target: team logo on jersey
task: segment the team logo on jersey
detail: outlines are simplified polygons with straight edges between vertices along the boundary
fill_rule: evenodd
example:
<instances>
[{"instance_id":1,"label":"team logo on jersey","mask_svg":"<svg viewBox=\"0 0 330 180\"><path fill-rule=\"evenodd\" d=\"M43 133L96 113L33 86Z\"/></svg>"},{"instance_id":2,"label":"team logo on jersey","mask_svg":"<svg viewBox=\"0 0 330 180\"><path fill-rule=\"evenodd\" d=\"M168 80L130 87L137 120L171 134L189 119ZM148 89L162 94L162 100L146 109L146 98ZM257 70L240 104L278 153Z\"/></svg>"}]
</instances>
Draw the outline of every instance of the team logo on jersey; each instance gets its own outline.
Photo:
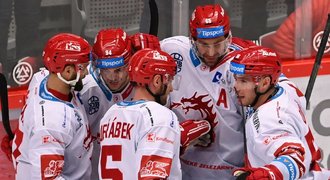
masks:
<instances>
[{"instance_id":1,"label":"team logo on jersey","mask_svg":"<svg viewBox=\"0 0 330 180\"><path fill-rule=\"evenodd\" d=\"M213 110L213 107L214 105L208 94L202 95L197 95L197 92L195 92L193 96L189 97L188 98L184 97L178 102L172 102L170 109L176 108L180 108L187 114L191 111L196 111L200 113L201 120L202 119L206 119L210 121L212 127L214 127L218 124L218 120L216 118L216 114Z\"/></svg>"},{"instance_id":2,"label":"team logo on jersey","mask_svg":"<svg viewBox=\"0 0 330 180\"><path fill-rule=\"evenodd\" d=\"M145 178L166 179L169 175L170 170L171 166L170 165L172 161L172 159L159 156L155 155L150 155L152 156L142 156L139 174L139 179L141 178Z\"/></svg>"},{"instance_id":3,"label":"team logo on jersey","mask_svg":"<svg viewBox=\"0 0 330 180\"><path fill-rule=\"evenodd\" d=\"M219 84L220 82L220 81L222 74L218 71L217 71L213 78L212 82Z\"/></svg>"},{"instance_id":4,"label":"team logo on jersey","mask_svg":"<svg viewBox=\"0 0 330 180\"><path fill-rule=\"evenodd\" d=\"M89 110L88 108L88 113L91 115L97 112L98 112L99 108L99 106L100 102L99 104L99 98L97 96L93 96L88 99Z\"/></svg>"},{"instance_id":5,"label":"team logo on jersey","mask_svg":"<svg viewBox=\"0 0 330 180\"><path fill-rule=\"evenodd\" d=\"M325 31L321 31L315 35L313 39L313 47L316 52L317 52L320 46L322 37L324 32ZM325 48L324 53L326 53L330 52L330 37L329 37L326 43L326 47Z\"/></svg>"},{"instance_id":6,"label":"team logo on jersey","mask_svg":"<svg viewBox=\"0 0 330 180\"><path fill-rule=\"evenodd\" d=\"M20 62L14 67L13 72L13 80L19 85L23 85L28 83L31 79L33 75L33 69L31 65L29 63L25 62Z\"/></svg>"},{"instance_id":7,"label":"team logo on jersey","mask_svg":"<svg viewBox=\"0 0 330 180\"><path fill-rule=\"evenodd\" d=\"M177 73L180 72L181 72L182 68L183 56L181 54L177 53L172 53L171 56L175 59L177 66Z\"/></svg>"},{"instance_id":8,"label":"team logo on jersey","mask_svg":"<svg viewBox=\"0 0 330 180\"><path fill-rule=\"evenodd\" d=\"M54 179L60 175L61 175L64 164L64 157L63 155L59 155L54 154L50 155L42 155L41 158L41 165L42 179Z\"/></svg>"}]
</instances>

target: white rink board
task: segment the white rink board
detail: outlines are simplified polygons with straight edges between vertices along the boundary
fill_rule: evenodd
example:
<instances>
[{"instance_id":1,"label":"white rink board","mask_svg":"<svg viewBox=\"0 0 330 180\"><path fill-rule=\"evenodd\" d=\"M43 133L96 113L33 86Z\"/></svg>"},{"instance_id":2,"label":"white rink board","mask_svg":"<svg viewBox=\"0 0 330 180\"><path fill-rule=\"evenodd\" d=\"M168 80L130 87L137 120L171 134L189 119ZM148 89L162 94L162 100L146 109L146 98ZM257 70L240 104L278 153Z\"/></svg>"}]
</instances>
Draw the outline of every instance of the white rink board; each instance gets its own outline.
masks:
<instances>
[{"instance_id":1,"label":"white rink board","mask_svg":"<svg viewBox=\"0 0 330 180\"><path fill-rule=\"evenodd\" d=\"M310 108L307 112L307 117L309 125L314 135L315 141L322 150L322 159L321 163L323 167L330 169L330 110L330 75L318 75L316 79L310 100ZM290 78L298 87L303 93L305 93L309 79L309 77L302 77L300 78Z\"/></svg>"}]
</instances>

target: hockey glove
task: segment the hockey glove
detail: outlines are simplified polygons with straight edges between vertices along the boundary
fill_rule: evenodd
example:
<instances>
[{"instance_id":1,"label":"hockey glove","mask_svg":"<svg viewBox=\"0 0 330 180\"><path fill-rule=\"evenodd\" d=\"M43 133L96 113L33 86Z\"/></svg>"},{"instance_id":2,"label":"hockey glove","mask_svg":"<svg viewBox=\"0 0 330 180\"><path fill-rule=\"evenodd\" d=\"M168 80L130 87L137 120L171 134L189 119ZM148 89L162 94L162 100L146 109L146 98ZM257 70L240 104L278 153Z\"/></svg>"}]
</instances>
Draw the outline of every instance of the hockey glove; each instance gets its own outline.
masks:
<instances>
[{"instance_id":1,"label":"hockey glove","mask_svg":"<svg viewBox=\"0 0 330 180\"><path fill-rule=\"evenodd\" d=\"M278 169L278 168L273 165L267 165L263 167L253 168L240 168L234 171L233 174L236 178L238 180L270 180L283 179L283 177L281 173Z\"/></svg>"},{"instance_id":2,"label":"hockey glove","mask_svg":"<svg viewBox=\"0 0 330 180\"><path fill-rule=\"evenodd\" d=\"M135 51L142 50L140 49L148 48L156 50L160 50L160 46L158 37L155 36L150 34L142 33L137 33L131 36L132 45Z\"/></svg>"},{"instance_id":3,"label":"hockey glove","mask_svg":"<svg viewBox=\"0 0 330 180\"><path fill-rule=\"evenodd\" d=\"M4 153L7 156L8 160L12 162L12 140L10 140L8 135L6 135L2 138L1 145L1 149Z\"/></svg>"},{"instance_id":4,"label":"hockey glove","mask_svg":"<svg viewBox=\"0 0 330 180\"><path fill-rule=\"evenodd\" d=\"M200 137L207 134L211 129L211 127L208 121L204 120L186 120L180 123L181 135L181 145L180 154L182 155L186 149L189 145L194 145L197 143L198 143Z\"/></svg>"}]
</instances>

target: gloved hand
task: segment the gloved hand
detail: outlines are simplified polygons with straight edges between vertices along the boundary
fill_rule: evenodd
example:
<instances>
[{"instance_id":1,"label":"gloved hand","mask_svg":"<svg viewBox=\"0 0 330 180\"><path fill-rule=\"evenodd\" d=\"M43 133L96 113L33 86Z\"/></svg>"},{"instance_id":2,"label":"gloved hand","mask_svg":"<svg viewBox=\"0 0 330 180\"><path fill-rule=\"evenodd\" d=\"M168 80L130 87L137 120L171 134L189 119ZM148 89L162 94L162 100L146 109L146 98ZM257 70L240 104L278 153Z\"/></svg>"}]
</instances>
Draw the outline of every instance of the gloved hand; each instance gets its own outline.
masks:
<instances>
[{"instance_id":1,"label":"gloved hand","mask_svg":"<svg viewBox=\"0 0 330 180\"><path fill-rule=\"evenodd\" d=\"M180 154L182 155L187 147L190 145L194 145L194 144L198 143L199 140L198 139L204 135L206 135L211 129L210 123L206 120L186 120L180 123L181 135L181 145Z\"/></svg>"},{"instance_id":2,"label":"gloved hand","mask_svg":"<svg viewBox=\"0 0 330 180\"><path fill-rule=\"evenodd\" d=\"M218 124L218 120L214 118L213 120L207 120L211 126L211 128L209 132L201 137L199 139L198 144L197 142L196 146L209 147L215 140L216 135L214 131L214 129L217 125Z\"/></svg>"},{"instance_id":3,"label":"gloved hand","mask_svg":"<svg viewBox=\"0 0 330 180\"><path fill-rule=\"evenodd\" d=\"M241 168L237 169L233 172L233 176L238 177L235 179L240 180L268 180L283 179L282 175L276 166L272 165L266 165L266 166L255 168Z\"/></svg>"},{"instance_id":4,"label":"gloved hand","mask_svg":"<svg viewBox=\"0 0 330 180\"><path fill-rule=\"evenodd\" d=\"M1 145L1 149L4 153L7 156L8 160L12 162L12 140L10 140L8 135L6 135L2 138Z\"/></svg>"},{"instance_id":5,"label":"gloved hand","mask_svg":"<svg viewBox=\"0 0 330 180\"><path fill-rule=\"evenodd\" d=\"M160 46L158 37L150 34L142 33L136 33L130 37L131 39L132 45L134 50L137 51L146 48L148 48L156 50L160 50Z\"/></svg>"}]
</instances>

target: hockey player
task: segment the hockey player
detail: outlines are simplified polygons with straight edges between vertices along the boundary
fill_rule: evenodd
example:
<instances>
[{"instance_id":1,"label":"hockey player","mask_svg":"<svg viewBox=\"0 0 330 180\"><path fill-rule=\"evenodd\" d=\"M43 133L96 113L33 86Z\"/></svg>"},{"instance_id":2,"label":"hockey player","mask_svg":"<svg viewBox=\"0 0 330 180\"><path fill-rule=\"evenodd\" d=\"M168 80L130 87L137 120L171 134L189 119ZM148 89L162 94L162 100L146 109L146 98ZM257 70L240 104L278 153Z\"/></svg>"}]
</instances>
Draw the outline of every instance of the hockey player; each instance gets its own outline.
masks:
<instances>
[{"instance_id":1,"label":"hockey player","mask_svg":"<svg viewBox=\"0 0 330 180\"><path fill-rule=\"evenodd\" d=\"M126 69L129 61L133 53L132 48L131 41L126 32L119 28L115 28L111 29L101 29L96 36L92 51L93 59L89 70L90 74L83 79L84 87L81 93L81 98L85 108L89 123L91 127L91 131L94 143L94 146L92 158L92 179L98 179L98 159L100 151L100 147L98 138L99 136L99 124L101 119L107 110L115 103L125 100L131 100L134 91L133 87L129 82L128 73Z\"/></svg>"},{"instance_id":2,"label":"hockey player","mask_svg":"<svg viewBox=\"0 0 330 180\"><path fill-rule=\"evenodd\" d=\"M158 38L149 34L138 33L129 37L121 28L115 28L113 29L108 29L100 30L96 36L92 51L93 57L93 65L90 69L90 74L83 79L84 87L81 93L81 98L85 108L90 126L94 142L94 146L92 158L92 179L97 179L99 175L97 171L100 151L99 139L99 132L100 120L111 106L124 100L129 101L133 98L134 89L130 82L127 70L127 66L133 53L141 49L147 48L160 49ZM196 121L196 123L189 122L184 124L182 134L183 148L189 144L193 140L208 131L208 125L203 121ZM193 130L198 127L197 131Z\"/></svg>"},{"instance_id":3,"label":"hockey player","mask_svg":"<svg viewBox=\"0 0 330 180\"><path fill-rule=\"evenodd\" d=\"M170 95L171 107L181 123L188 119L205 119L209 121L213 130L210 134L211 140L203 138L199 145L188 148L181 158L183 174L183 179L187 179L191 180L196 179L228 179L232 178L232 170L243 165L243 147L242 116L239 112L242 108L238 105L235 93L231 85L234 81L232 74L229 70L229 61L225 61L224 58L230 51L239 50L245 47L256 46L252 42L243 40L238 38L232 38L229 19L228 15L220 5L208 5L197 7L193 13L190 22L190 37L178 36L165 39L161 42L161 49L173 56L177 63L177 74L174 82L178 84L178 89L174 89Z\"/></svg>"},{"instance_id":4,"label":"hockey player","mask_svg":"<svg viewBox=\"0 0 330 180\"><path fill-rule=\"evenodd\" d=\"M161 105L166 104L168 95L173 89L172 84L172 80L176 72L176 64L173 58L164 52L150 49L143 49L134 54L129 64L128 71L130 80L135 87L135 93L132 101L125 101L115 104L105 114L100 123L101 155L100 153L99 169L100 179L181 179L181 173L179 156L180 138L180 130L176 115L167 108Z\"/></svg>"},{"instance_id":5,"label":"hockey player","mask_svg":"<svg viewBox=\"0 0 330 180\"><path fill-rule=\"evenodd\" d=\"M49 39L44 49L43 54L44 65L49 70L50 75L35 86L31 87L31 91L28 95L27 102L23 108L19 121L19 127L16 131L13 143L13 154L14 164L16 171L16 179L90 179L91 165L90 161L92 149L90 130L86 117L85 112L78 95L71 91L74 89L78 91L82 89L82 79L87 73L87 67L91 48L87 41L79 36L67 33L60 33Z\"/></svg>"},{"instance_id":6,"label":"hockey player","mask_svg":"<svg viewBox=\"0 0 330 180\"><path fill-rule=\"evenodd\" d=\"M315 144L313 136L307 124L304 111L301 102L297 96L290 93L278 83L278 79L281 73L281 63L279 58L273 50L261 47L256 47L243 50L230 55L231 63L230 69L233 73L236 81L234 86L240 103L244 106L250 106L254 110L247 120L245 125L246 131L246 139L248 163L245 168L242 168L235 171L234 175L242 177L247 175L246 179L329 179L330 172L320 168L319 161L321 156L319 148Z\"/></svg>"}]
</instances>

